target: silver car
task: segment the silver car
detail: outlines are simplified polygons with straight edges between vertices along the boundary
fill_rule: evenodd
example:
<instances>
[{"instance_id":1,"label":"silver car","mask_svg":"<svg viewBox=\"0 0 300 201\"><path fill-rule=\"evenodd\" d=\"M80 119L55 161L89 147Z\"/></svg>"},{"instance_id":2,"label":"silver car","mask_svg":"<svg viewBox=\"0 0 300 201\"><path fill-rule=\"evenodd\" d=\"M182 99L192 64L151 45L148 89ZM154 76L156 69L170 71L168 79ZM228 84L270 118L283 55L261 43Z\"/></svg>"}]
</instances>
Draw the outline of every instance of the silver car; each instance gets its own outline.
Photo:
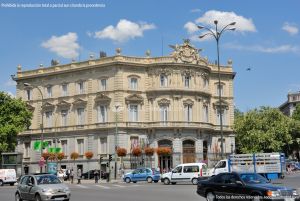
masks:
<instances>
[{"instance_id":1,"label":"silver car","mask_svg":"<svg viewBox=\"0 0 300 201\"><path fill-rule=\"evenodd\" d=\"M50 174L31 174L33 175L28 175L22 176L18 185L17 188L15 195L15 201L31 200L38 201L61 200L65 201L69 201L70 199L71 193L69 188L57 178L57 176Z\"/></svg>"}]
</instances>

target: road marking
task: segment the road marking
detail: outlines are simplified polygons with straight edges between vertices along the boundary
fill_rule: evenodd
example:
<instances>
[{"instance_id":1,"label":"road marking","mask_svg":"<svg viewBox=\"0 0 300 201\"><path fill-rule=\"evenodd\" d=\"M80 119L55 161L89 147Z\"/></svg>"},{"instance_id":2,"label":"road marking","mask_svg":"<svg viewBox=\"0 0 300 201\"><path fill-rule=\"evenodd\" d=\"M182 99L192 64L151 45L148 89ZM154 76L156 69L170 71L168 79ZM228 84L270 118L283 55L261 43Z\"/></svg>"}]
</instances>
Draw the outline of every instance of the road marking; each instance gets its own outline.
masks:
<instances>
[{"instance_id":1,"label":"road marking","mask_svg":"<svg viewBox=\"0 0 300 201\"><path fill-rule=\"evenodd\" d=\"M98 187L106 189L110 189L110 187L99 185L95 185Z\"/></svg>"},{"instance_id":2,"label":"road marking","mask_svg":"<svg viewBox=\"0 0 300 201\"><path fill-rule=\"evenodd\" d=\"M79 187L87 189L88 187L81 185L76 185Z\"/></svg>"},{"instance_id":3,"label":"road marking","mask_svg":"<svg viewBox=\"0 0 300 201\"><path fill-rule=\"evenodd\" d=\"M121 188L126 186L116 185L112 185L116 187L121 187Z\"/></svg>"}]
</instances>

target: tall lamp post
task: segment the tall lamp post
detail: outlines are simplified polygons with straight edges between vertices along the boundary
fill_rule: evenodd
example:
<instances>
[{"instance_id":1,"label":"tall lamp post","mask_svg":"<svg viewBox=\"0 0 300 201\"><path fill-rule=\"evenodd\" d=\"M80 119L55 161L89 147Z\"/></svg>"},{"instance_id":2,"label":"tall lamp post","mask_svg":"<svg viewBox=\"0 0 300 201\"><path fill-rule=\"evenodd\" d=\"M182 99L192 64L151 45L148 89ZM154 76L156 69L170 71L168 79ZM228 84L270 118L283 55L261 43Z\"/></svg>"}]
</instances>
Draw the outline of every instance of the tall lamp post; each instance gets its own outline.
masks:
<instances>
[{"instance_id":1,"label":"tall lamp post","mask_svg":"<svg viewBox=\"0 0 300 201\"><path fill-rule=\"evenodd\" d=\"M28 87L32 87L37 88L41 96L41 111L42 115L41 121L42 121L40 125L41 133L41 152L40 150L41 158L43 153L43 149L44 133L44 120L43 122L44 117L43 116L44 116L42 110L43 112L43 103L44 99L43 94L39 87L35 86L35 87L28 83L24 83L24 86ZM40 166L40 173L42 173L42 166Z\"/></svg>"},{"instance_id":2,"label":"tall lamp post","mask_svg":"<svg viewBox=\"0 0 300 201\"><path fill-rule=\"evenodd\" d=\"M221 94L221 77L220 68L219 49L219 41L222 34L223 33L228 30L233 31L236 29L231 26L233 26L237 23L235 22L231 22L233 23L228 24L221 29L218 28L218 22L216 19L214 22L215 28L215 32L213 31L209 28L202 26L196 26L200 29L204 29L208 31L208 32L198 37L200 38L200 39L204 37L209 35L213 36L216 41L217 45L217 57L218 75L218 89L219 109L220 126L221 142L221 158L223 158L224 154L223 135L223 120L222 118L223 112L222 104L221 99L222 101Z\"/></svg>"}]
</instances>

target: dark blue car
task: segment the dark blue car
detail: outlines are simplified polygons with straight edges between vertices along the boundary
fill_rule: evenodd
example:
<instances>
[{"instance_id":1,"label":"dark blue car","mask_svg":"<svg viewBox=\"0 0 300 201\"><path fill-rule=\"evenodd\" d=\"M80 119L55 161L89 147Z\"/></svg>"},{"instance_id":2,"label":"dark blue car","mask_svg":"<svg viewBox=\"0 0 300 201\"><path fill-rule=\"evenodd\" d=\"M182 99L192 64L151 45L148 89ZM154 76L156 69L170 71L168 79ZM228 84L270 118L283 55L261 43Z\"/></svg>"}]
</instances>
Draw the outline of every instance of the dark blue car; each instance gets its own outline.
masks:
<instances>
[{"instance_id":1,"label":"dark blue car","mask_svg":"<svg viewBox=\"0 0 300 201\"><path fill-rule=\"evenodd\" d=\"M150 168L138 168L131 172L124 175L123 179L126 183L130 183L131 182L135 183L138 181L148 181L146 182L151 183L154 181L156 184L160 179L160 172Z\"/></svg>"}]
</instances>

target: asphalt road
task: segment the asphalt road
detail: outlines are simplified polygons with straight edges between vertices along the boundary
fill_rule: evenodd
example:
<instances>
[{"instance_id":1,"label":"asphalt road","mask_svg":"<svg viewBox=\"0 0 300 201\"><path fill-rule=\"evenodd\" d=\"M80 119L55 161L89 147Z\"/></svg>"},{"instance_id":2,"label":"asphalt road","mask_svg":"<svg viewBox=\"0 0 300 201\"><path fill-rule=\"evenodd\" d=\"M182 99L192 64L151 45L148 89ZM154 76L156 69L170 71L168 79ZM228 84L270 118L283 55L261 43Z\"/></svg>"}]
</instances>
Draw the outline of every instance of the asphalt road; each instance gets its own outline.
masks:
<instances>
[{"instance_id":1,"label":"asphalt road","mask_svg":"<svg viewBox=\"0 0 300 201\"><path fill-rule=\"evenodd\" d=\"M72 196L70 201L163 201L204 201L205 199L201 197L196 194L196 186L189 184L165 185L158 183L154 183L150 184L143 182L138 183L134 184L119 183L115 184L109 183L93 184L93 183L77 185L78 184L68 184L71 190ZM278 185L284 185L296 188L300 192L300 174L294 174L292 175L288 175L285 179L273 181L272 183L276 183ZM16 187L4 186L0 188L0 201L14 201L14 194Z\"/></svg>"}]
</instances>

